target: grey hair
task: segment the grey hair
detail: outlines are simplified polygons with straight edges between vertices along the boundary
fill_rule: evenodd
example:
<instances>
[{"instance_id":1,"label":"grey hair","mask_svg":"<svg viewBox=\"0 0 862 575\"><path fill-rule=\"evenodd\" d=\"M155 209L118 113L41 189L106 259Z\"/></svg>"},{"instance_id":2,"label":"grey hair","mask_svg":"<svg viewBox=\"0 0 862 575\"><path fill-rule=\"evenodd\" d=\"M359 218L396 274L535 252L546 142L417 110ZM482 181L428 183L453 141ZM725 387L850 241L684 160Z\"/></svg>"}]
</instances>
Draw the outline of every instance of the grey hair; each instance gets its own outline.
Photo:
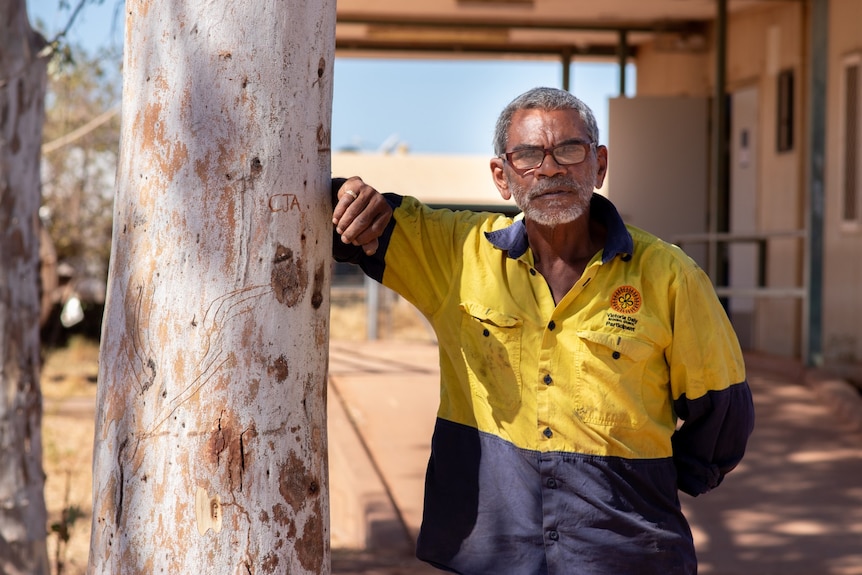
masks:
<instances>
[{"instance_id":1,"label":"grey hair","mask_svg":"<svg viewBox=\"0 0 862 575\"><path fill-rule=\"evenodd\" d=\"M516 111L529 109L550 110L574 110L579 114L586 127L588 136L592 142L598 143L599 133L595 117L591 109L582 101L567 91L561 89L545 87L536 87L520 95L507 105L501 113L496 123L494 137L494 153L499 156L506 151L509 130L512 121L512 117Z\"/></svg>"}]
</instances>

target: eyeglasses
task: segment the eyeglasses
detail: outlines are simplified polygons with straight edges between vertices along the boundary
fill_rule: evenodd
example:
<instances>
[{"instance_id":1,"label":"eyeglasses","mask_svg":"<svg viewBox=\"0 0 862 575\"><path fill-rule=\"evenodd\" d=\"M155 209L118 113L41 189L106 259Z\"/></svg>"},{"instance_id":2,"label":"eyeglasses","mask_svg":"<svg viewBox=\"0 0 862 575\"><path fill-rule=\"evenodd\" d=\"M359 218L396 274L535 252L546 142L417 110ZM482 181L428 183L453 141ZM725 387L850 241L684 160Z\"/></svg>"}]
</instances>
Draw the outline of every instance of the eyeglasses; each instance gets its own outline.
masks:
<instances>
[{"instance_id":1,"label":"eyeglasses","mask_svg":"<svg viewBox=\"0 0 862 575\"><path fill-rule=\"evenodd\" d=\"M505 159L514 169L525 171L539 168L543 163L547 155L552 155L555 161L560 165L571 165L578 164L584 161L589 151L596 145L592 142L575 142L562 144L549 148L527 147L504 153L500 157Z\"/></svg>"}]
</instances>

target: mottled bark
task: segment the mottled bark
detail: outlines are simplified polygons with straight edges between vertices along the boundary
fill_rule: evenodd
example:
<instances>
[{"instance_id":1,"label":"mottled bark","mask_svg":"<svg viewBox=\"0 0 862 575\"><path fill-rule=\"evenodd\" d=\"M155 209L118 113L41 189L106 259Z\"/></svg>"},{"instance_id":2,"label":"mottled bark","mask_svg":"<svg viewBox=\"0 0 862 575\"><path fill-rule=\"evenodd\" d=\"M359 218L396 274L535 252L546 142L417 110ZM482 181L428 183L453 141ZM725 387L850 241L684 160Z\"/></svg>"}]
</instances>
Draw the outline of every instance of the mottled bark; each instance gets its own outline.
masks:
<instances>
[{"instance_id":1,"label":"mottled bark","mask_svg":"<svg viewBox=\"0 0 862 575\"><path fill-rule=\"evenodd\" d=\"M40 309L39 284L39 255L40 153L46 85L46 63L38 54L46 42L30 28L24 0L0 0L0 152L0 572L8 575L48 573L46 546L46 515L41 440L42 403L39 383L40 361L39 323Z\"/></svg>"},{"instance_id":2,"label":"mottled bark","mask_svg":"<svg viewBox=\"0 0 862 575\"><path fill-rule=\"evenodd\" d=\"M327 370L331 218L328 192L331 89L334 48L335 0L321 2L249 0L235 2L127 0L121 145L114 215L113 247L102 341L94 461L94 506L89 569L91 573L317 574L330 572L325 410Z\"/></svg>"}]
</instances>

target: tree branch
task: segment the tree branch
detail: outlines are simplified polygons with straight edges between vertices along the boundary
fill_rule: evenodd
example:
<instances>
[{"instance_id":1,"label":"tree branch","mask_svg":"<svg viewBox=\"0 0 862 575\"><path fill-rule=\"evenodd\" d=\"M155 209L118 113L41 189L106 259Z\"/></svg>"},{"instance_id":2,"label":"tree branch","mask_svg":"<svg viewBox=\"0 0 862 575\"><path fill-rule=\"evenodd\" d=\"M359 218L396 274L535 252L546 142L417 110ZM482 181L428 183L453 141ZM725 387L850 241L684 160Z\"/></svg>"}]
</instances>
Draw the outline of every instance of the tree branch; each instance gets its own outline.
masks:
<instances>
[{"instance_id":1,"label":"tree branch","mask_svg":"<svg viewBox=\"0 0 862 575\"><path fill-rule=\"evenodd\" d=\"M53 47L63 38L68 34L71 29L73 25L75 20L83 8L87 1L88 0L79 0L78 4L73 11L65 27L50 43Z\"/></svg>"}]
</instances>

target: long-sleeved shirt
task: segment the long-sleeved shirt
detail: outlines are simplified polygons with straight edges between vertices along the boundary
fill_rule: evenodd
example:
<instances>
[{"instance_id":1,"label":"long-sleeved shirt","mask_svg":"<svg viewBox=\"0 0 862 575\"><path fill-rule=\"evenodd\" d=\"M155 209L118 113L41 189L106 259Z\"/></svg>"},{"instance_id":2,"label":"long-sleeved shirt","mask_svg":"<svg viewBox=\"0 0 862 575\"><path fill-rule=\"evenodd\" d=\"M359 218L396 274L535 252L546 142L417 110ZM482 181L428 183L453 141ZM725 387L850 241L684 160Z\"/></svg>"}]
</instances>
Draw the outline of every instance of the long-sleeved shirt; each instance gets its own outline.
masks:
<instances>
[{"instance_id":1,"label":"long-sleeved shirt","mask_svg":"<svg viewBox=\"0 0 862 575\"><path fill-rule=\"evenodd\" d=\"M679 508L678 489L693 495L711 490L740 462L753 425L753 406L737 338L706 274L678 248L632 226L626 226L609 200L594 194L589 215L608 230L604 247L588 264L581 278L558 303L535 266L524 223L498 214L429 209L414 198L386 194L394 215L373 257L335 239L335 258L360 264L366 273L413 303L433 325L440 347L441 397L427 472L424 516L417 546L417 557L444 569L465 574L507 574L660 575L696 573L696 559L689 527Z\"/></svg>"}]
</instances>

